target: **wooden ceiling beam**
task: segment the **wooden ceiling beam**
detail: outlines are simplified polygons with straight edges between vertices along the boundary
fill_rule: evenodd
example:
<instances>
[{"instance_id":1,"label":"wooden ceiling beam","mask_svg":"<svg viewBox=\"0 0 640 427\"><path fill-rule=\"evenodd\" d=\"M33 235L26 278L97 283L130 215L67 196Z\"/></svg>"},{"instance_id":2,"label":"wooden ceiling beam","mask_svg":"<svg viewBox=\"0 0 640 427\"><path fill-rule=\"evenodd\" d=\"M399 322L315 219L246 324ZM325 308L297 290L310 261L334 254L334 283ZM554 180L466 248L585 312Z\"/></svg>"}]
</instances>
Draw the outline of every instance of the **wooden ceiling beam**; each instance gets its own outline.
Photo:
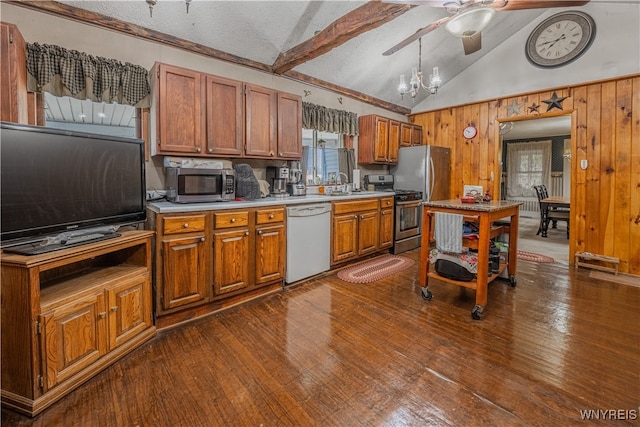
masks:
<instances>
[{"instance_id":1,"label":"wooden ceiling beam","mask_svg":"<svg viewBox=\"0 0 640 427\"><path fill-rule=\"evenodd\" d=\"M343 95L353 99L403 115L408 115L412 112L410 109L399 105L390 103L380 99L372 97L363 93L359 92L322 80L313 77L293 70L289 70L282 74L282 76L298 81Z\"/></svg>"},{"instance_id":2,"label":"wooden ceiling beam","mask_svg":"<svg viewBox=\"0 0 640 427\"><path fill-rule=\"evenodd\" d=\"M391 21L416 6L411 4L383 3L379 1L370 1L336 20L315 36L279 55L272 67L274 74L282 74L301 64L318 57L362 34Z\"/></svg>"}]
</instances>

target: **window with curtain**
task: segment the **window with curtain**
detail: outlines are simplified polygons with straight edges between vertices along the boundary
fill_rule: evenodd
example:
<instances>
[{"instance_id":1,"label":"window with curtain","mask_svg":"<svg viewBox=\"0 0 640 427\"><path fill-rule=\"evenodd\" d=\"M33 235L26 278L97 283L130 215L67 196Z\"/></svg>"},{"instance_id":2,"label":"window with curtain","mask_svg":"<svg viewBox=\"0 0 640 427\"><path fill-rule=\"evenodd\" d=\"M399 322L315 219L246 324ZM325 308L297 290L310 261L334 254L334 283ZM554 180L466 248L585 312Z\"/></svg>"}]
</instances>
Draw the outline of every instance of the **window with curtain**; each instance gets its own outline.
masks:
<instances>
[{"instance_id":1,"label":"window with curtain","mask_svg":"<svg viewBox=\"0 0 640 427\"><path fill-rule=\"evenodd\" d=\"M340 183L351 182L353 171L355 167L355 154L353 148L344 148L344 135L358 135L358 120L356 114L341 110L337 110L303 102L303 153L302 166L306 184L311 185Z\"/></svg>"},{"instance_id":2,"label":"window with curtain","mask_svg":"<svg viewBox=\"0 0 640 427\"><path fill-rule=\"evenodd\" d=\"M27 43L27 58L28 86L30 91L43 94L45 126L50 127L127 137L144 137L140 119L149 110L150 90L148 71L141 66L63 48L59 46L34 43Z\"/></svg>"},{"instance_id":3,"label":"window with curtain","mask_svg":"<svg viewBox=\"0 0 640 427\"><path fill-rule=\"evenodd\" d=\"M551 167L551 140L547 141L516 143L509 143L507 146L507 197L536 197L532 186L543 184L549 186Z\"/></svg>"}]
</instances>

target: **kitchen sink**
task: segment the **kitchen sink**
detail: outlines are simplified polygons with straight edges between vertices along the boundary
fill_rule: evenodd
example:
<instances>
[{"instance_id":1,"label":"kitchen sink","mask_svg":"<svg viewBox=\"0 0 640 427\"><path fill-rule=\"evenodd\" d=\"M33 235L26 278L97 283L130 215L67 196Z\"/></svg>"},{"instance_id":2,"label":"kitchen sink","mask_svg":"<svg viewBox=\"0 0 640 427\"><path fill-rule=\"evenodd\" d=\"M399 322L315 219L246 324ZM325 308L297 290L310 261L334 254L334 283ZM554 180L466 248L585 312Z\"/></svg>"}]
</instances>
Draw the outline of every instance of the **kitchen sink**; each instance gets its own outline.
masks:
<instances>
[{"instance_id":1,"label":"kitchen sink","mask_svg":"<svg viewBox=\"0 0 640 427\"><path fill-rule=\"evenodd\" d=\"M337 191L335 191L328 194L331 196L346 196L351 194L352 193Z\"/></svg>"}]
</instances>

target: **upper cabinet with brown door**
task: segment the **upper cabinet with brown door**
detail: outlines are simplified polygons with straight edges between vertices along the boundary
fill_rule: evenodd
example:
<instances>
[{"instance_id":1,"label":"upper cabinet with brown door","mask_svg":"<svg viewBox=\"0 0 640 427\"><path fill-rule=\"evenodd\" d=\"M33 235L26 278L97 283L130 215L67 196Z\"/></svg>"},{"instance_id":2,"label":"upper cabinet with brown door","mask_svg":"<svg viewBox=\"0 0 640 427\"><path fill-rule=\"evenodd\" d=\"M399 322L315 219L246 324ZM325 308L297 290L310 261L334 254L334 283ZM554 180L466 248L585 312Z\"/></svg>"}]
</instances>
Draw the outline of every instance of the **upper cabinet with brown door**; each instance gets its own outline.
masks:
<instances>
[{"instance_id":1,"label":"upper cabinet with brown door","mask_svg":"<svg viewBox=\"0 0 640 427\"><path fill-rule=\"evenodd\" d=\"M302 101L300 97L266 88L166 64L156 63L151 75L155 79L156 143L152 150L152 155L186 155L196 157L240 157L298 159L302 156Z\"/></svg>"},{"instance_id":2,"label":"upper cabinet with brown door","mask_svg":"<svg viewBox=\"0 0 640 427\"><path fill-rule=\"evenodd\" d=\"M298 96L280 92L267 88L250 84L245 84L245 156L250 157L292 159L300 159L302 155L302 99Z\"/></svg>"},{"instance_id":3,"label":"upper cabinet with brown door","mask_svg":"<svg viewBox=\"0 0 640 427\"><path fill-rule=\"evenodd\" d=\"M367 115L359 118L358 157L358 162L364 164L393 164L397 163L399 144L400 146L401 128L401 122L376 115Z\"/></svg>"},{"instance_id":4,"label":"upper cabinet with brown door","mask_svg":"<svg viewBox=\"0 0 640 427\"><path fill-rule=\"evenodd\" d=\"M408 146L422 145L422 127L420 126L407 123L401 123L401 134L400 145L401 147Z\"/></svg>"},{"instance_id":5,"label":"upper cabinet with brown door","mask_svg":"<svg viewBox=\"0 0 640 427\"><path fill-rule=\"evenodd\" d=\"M153 76L156 80L155 100L156 116L156 145L152 149L152 154L188 155L193 156L201 155L206 153L206 123L204 118L205 106L205 87L203 74L195 71L163 64L156 64L153 71Z\"/></svg>"},{"instance_id":6,"label":"upper cabinet with brown door","mask_svg":"<svg viewBox=\"0 0 640 427\"><path fill-rule=\"evenodd\" d=\"M0 74L0 86L1 105L0 112L2 121L18 123L29 123L26 76L26 52L25 41L15 25L2 22L0 40L1 41Z\"/></svg>"}]
</instances>

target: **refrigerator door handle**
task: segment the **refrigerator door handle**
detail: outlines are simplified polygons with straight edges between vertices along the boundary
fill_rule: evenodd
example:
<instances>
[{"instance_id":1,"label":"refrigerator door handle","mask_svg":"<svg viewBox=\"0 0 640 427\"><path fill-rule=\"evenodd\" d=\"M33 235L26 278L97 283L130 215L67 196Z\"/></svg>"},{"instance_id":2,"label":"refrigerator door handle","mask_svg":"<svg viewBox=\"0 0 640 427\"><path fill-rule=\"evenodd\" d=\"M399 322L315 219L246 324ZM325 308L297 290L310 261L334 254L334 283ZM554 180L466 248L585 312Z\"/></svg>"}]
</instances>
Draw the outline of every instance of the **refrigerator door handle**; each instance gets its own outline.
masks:
<instances>
[{"instance_id":1,"label":"refrigerator door handle","mask_svg":"<svg viewBox=\"0 0 640 427\"><path fill-rule=\"evenodd\" d=\"M434 159L430 156L429 155L430 173L430 188L427 201L432 201L433 192L435 183L435 179L434 175L435 171L433 160Z\"/></svg>"}]
</instances>

